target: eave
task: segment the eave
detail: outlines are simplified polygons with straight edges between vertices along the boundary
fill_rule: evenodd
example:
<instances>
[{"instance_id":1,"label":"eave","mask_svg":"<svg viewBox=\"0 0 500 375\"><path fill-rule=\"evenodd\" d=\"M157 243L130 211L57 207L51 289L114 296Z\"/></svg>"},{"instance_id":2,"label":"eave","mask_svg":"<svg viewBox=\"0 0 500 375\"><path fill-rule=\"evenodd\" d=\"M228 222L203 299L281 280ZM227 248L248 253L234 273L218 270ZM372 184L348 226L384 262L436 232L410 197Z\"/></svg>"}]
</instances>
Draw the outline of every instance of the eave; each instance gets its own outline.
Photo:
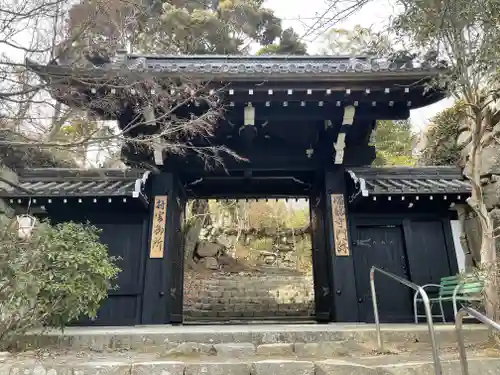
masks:
<instances>
[{"instance_id":1,"label":"eave","mask_svg":"<svg viewBox=\"0 0 500 375\"><path fill-rule=\"evenodd\" d=\"M417 203L434 201L437 205L442 203L452 207L456 204L464 203L471 193L471 186L463 177L459 168L451 167L389 167L383 168L370 167L352 168L347 171L351 187L348 201L353 204L370 201L377 201L383 204L389 202L399 202L411 208Z\"/></svg>"},{"instance_id":2,"label":"eave","mask_svg":"<svg viewBox=\"0 0 500 375\"><path fill-rule=\"evenodd\" d=\"M76 66L55 64L43 65L30 60L26 61L27 67L39 74L52 74L58 76L81 76L92 78L106 77L110 74L130 74L146 72L154 76L169 77L188 77L203 81L292 81L296 82L325 81L333 82L354 81L414 79L418 80L432 78L447 71L442 69L415 67L396 67L388 63L384 64L375 63L362 58L354 58L322 56L206 56L149 56L129 55L125 62L119 65L111 63L101 66L88 65L80 67Z\"/></svg>"},{"instance_id":3,"label":"eave","mask_svg":"<svg viewBox=\"0 0 500 375\"><path fill-rule=\"evenodd\" d=\"M4 187L0 192L0 198L5 198L12 204L21 205L45 205L55 203L93 203L106 202L111 203L119 201L126 204L130 199L137 200L146 208L150 202L146 192L146 185L150 171L138 170L96 169L90 170L45 168L43 169L28 169L18 171L19 181L15 186Z\"/></svg>"}]
</instances>

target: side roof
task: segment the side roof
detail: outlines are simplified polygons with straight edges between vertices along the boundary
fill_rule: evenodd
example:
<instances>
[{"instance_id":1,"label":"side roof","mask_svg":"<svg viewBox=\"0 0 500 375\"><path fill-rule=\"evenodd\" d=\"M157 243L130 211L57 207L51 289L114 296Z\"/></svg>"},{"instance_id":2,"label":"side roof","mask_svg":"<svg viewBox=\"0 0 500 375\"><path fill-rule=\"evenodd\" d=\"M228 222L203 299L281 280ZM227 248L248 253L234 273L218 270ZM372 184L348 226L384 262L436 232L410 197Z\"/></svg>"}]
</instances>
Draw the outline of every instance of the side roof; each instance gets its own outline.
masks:
<instances>
[{"instance_id":1,"label":"side roof","mask_svg":"<svg viewBox=\"0 0 500 375\"><path fill-rule=\"evenodd\" d=\"M128 197L146 199L144 191L149 172L144 170L134 169L125 170L113 169L93 169L89 170L48 168L46 169L28 169L18 171L19 181L15 184L2 183L0 189L0 197L7 198L54 198L59 197L63 198L104 197Z\"/></svg>"},{"instance_id":2,"label":"side roof","mask_svg":"<svg viewBox=\"0 0 500 375\"><path fill-rule=\"evenodd\" d=\"M409 194L413 195L450 194L460 194L469 195L471 191L470 185L463 177L460 169L456 167L451 167L387 167L383 168L373 167L351 168L348 172L352 180L363 196L376 195L386 195Z\"/></svg>"}]
</instances>

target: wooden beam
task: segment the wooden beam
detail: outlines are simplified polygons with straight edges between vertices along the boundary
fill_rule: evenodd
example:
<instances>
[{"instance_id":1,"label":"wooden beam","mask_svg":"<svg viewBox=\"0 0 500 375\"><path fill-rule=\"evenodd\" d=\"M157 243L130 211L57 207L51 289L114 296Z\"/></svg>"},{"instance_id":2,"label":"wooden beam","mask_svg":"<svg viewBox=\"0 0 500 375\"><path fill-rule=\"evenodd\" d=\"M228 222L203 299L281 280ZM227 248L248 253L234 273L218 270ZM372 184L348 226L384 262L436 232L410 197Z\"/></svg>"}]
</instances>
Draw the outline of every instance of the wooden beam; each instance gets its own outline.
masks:
<instances>
[{"instance_id":1,"label":"wooden beam","mask_svg":"<svg viewBox=\"0 0 500 375\"><path fill-rule=\"evenodd\" d=\"M324 121L328 119L335 123L336 121L341 122L343 117L343 107L337 107L336 103L327 103L322 107L317 106L313 109L306 107L301 107L299 103L290 104L286 107L276 107L255 106L256 110L255 117L256 123L268 121L287 122L291 121L296 122ZM369 107L364 108L359 105L356 114L356 121L388 120L409 119L410 109L405 105L396 105L393 107ZM237 106L227 108L224 119L237 123L243 119L243 105L235 105Z\"/></svg>"},{"instance_id":2,"label":"wooden beam","mask_svg":"<svg viewBox=\"0 0 500 375\"><path fill-rule=\"evenodd\" d=\"M160 166L164 165L164 151L166 147L166 142L165 142L159 138L157 138L153 140L153 155L155 163L155 164Z\"/></svg>"}]
</instances>

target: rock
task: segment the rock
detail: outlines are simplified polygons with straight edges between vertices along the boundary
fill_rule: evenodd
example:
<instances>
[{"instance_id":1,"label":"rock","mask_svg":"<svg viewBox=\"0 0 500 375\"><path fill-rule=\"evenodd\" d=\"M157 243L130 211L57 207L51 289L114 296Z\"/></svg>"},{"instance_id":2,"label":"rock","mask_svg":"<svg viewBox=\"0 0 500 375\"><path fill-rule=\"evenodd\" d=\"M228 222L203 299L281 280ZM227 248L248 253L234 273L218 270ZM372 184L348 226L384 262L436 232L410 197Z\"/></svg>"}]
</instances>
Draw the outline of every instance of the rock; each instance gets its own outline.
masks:
<instances>
[{"instance_id":1,"label":"rock","mask_svg":"<svg viewBox=\"0 0 500 375\"><path fill-rule=\"evenodd\" d=\"M326 342L306 343L296 343L294 349L297 356L302 357L322 357L347 356L349 353L349 346L344 342L339 342L330 341Z\"/></svg>"},{"instance_id":2,"label":"rock","mask_svg":"<svg viewBox=\"0 0 500 375\"><path fill-rule=\"evenodd\" d=\"M4 352L0 351L0 361L3 360L4 360L10 357L12 355L8 352Z\"/></svg>"},{"instance_id":3,"label":"rock","mask_svg":"<svg viewBox=\"0 0 500 375\"><path fill-rule=\"evenodd\" d=\"M249 365L245 363L210 363L200 364L188 363L185 368L184 375L249 375L251 374Z\"/></svg>"},{"instance_id":4,"label":"rock","mask_svg":"<svg viewBox=\"0 0 500 375\"><path fill-rule=\"evenodd\" d=\"M494 209L490 211L490 216L492 220L493 224L493 225L495 228L499 226L500 224L500 209Z\"/></svg>"},{"instance_id":5,"label":"rock","mask_svg":"<svg viewBox=\"0 0 500 375\"><path fill-rule=\"evenodd\" d=\"M481 175L494 174L500 174L500 147L496 143L488 146L482 149L481 156Z\"/></svg>"},{"instance_id":6,"label":"rock","mask_svg":"<svg viewBox=\"0 0 500 375\"><path fill-rule=\"evenodd\" d=\"M500 226L500 209L496 208L489 212L489 214L494 228L499 228ZM500 240L499 238L495 238L495 245L497 252L497 254L500 250ZM476 236L481 236L479 232ZM480 241L478 241L479 243L480 245Z\"/></svg>"},{"instance_id":7,"label":"rock","mask_svg":"<svg viewBox=\"0 0 500 375\"><path fill-rule=\"evenodd\" d=\"M276 257L274 256L266 256L264 259L265 264L271 264L275 261Z\"/></svg>"},{"instance_id":8,"label":"rock","mask_svg":"<svg viewBox=\"0 0 500 375\"><path fill-rule=\"evenodd\" d=\"M242 358L255 355L255 346L250 343L225 343L223 344L215 344L214 347L216 351L218 356L224 356L230 358Z\"/></svg>"},{"instance_id":9,"label":"rock","mask_svg":"<svg viewBox=\"0 0 500 375\"><path fill-rule=\"evenodd\" d=\"M169 350L164 354L169 355L175 356L176 355L180 356L198 354L206 354L211 355L215 354L215 350L213 346L209 344L205 344L193 342L186 342L180 344L176 347Z\"/></svg>"},{"instance_id":10,"label":"rock","mask_svg":"<svg viewBox=\"0 0 500 375\"><path fill-rule=\"evenodd\" d=\"M293 354L293 344L285 343L277 343L273 344L263 344L258 346L257 349L257 354L266 356L291 355Z\"/></svg>"},{"instance_id":11,"label":"rock","mask_svg":"<svg viewBox=\"0 0 500 375\"><path fill-rule=\"evenodd\" d=\"M336 360L324 360L326 361L316 362L316 375L377 375L386 374L386 372L382 372L376 369L371 368L363 365Z\"/></svg>"},{"instance_id":12,"label":"rock","mask_svg":"<svg viewBox=\"0 0 500 375\"><path fill-rule=\"evenodd\" d=\"M102 363L97 362L93 363L88 363L81 365L76 365L73 369L73 375L94 375L98 374L117 375L130 375L131 368L131 364L119 363ZM61 371L58 372L60 375ZM32 374L34 375L34 371Z\"/></svg>"},{"instance_id":13,"label":"rock","mask_svg":"<svg viewBox=\"0 0 500 375\"><path fill-rule=\"evenodd\" d=\"M233 246L233 244L235 241L236 237L234 236L227 236L223 234L219 236L218 236L216 240L218 244L222 246L227 248Z\"/></svg>"},{"instance_id":14,"label":"rock","mask_svg":"<svg viewBox=\"0 0 500 375\"><path fill-rule=\"evenodd\" d=\"M184 375L184 369L185 367L183 362L166 361L164 362L136 363L132 364L131 371L131 375Z\"/></svg>"},{"instance_id":15,"label":"rock","mask_svg":"<svg viewBox=\"0 0 500 375\"><path fill-rule=\"evenodd\" d=\"M205 242L200 242L198 246L196 251L198 256L203 258L212 257L216 257L219 252L220 252L221 248L221 246L215 243Z\"/></svg>"},{"instance_id":16,"label":"rock","mask_svg":"<svg viewBox=\"0 0 500 375\"><path fill-rule=\"evenodd\" d=\"M315 375L315 366L313 362L306 361L280 360L267 360L263 361L255 362L252 367L252 375Z\"/></svg>"},{"instance_id":17,"label":"rock","mask_svg":"<svg viewBox=\"0 0 500 375\"><path fill-rule=\"evenodd\" d=\"M457 146L462 147L469 143L471 140L471 132L469 131L464 131L460 133L457 139Z\"/></svg>"},{"instance_id":18,"label":"rock","mask_svg":"<svg viewBox=\"0 0 500 375\"><path fill-rule=\"evenodd\" d=\"M228 266L236 264L237 262L235 259L227 255L221 255L218 259L219 264L223 266Z\"/></svg>"},{"instance_id":19,"label":"rock","mask_svg":"<svg viewBox=\"0 0 500 375\"><path fill-rule=\"evenodd\" d=\"M472 147L472 144L470 143L461 149L460 154L460 158L458 162L459 166L462 168L467 168L468 164L469 164L469 153ZM466 173L467 172L469 171L466 169Z\"/></svg>"},{"instance_id":20,"label":"rock","mask_svg":"<svg viewBox=\"0 0 500 375\"><path fill-rule=\"evenodd\" d=\"M205 266L207 269L216 270L219 268L219 264L216 258L214 257L208 257L203 259L205 259Z\"/></svg>"},{"instance_id":21,"label":"rock","mask_svg":"<svg viewBox=\"0 0 500 375\"><path fill-rule=\"evenodd\" d=\"M485 204L487 208L487 210L491 210L495 207L500 206L500 184L499 182L495 182L493 183L489 183L484 185L483 188L483 199Z\"/></svg>"}]
</instances>

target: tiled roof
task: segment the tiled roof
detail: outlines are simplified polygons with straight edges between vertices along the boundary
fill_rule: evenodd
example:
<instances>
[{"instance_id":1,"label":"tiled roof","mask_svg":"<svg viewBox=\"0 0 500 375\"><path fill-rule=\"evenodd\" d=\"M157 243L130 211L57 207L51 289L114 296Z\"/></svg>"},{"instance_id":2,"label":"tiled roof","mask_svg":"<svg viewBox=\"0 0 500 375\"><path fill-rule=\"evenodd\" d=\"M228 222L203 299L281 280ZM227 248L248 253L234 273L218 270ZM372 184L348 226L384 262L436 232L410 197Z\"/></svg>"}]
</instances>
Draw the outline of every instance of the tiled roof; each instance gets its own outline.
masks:
<instances>
[{"instance_id":1,"label":"tiled roof","mask_svg":"<svg viewBox=\"0 0 500 375\"><path fill-rule=\"evenodd\" d=\"M30 169L18 171L19 181L14 187L3 183L3 188L0 192L0 196L13 198L24 197L107 197L120 196L125 197L129 196L136 197L142 195L142 191L147 177L142 170L129 170L101 169L87 170L47 168L49 169Z\"/></svg>"},{"instance_id":2,"label":"tiled roof","mask_svg":"<svg viewBox=\"0 0 500 375\"><path fill-rule=\"evenodd\" d=\"M471 190L469 183L464 180L459 168L451 167L390 167L386 168L369 167L365 168L353 168L348 171L357 188L360 190L363 196L374 195L405 194L469 194Z\"/></svg>"},{"instance_id":3,"label":"tiled roof","mask_svg":"<svg viewBox=\"0 0 500 375\"><path fill-rule=\"evenodd\" d=\"M88 66L81 67L85 69L93 68L97 71L105 72L109 69L126 69L136 71L149 71L179 74L211 76L213 78L227 78L232 79L242 76L247 78L252 76L281 77L291 76L295 78L300 77L312 79L324 76L330 77L351 75L355 73L399 73L423 75L440 70L425 66L416 66L411 62L404 64L399 64L383 59L370 59L363 57L306 56L229 56L207 55L196 56L144 55L118 55L113 62L105 62L99 61L99 65L90 58ZM42 66L27 60L28 66L34 70L43 70ZM63 63L59 65L50 65L46 67L63 67L68 65Z\"/></svg>"},{"instance_id":4,"label":"tiled roof","mask_svg":"<svg viewBox=\"0 0 500 375\"><path fill-rule=\"evenodd\" d=\"M130 63L140 68L145 68L152 70L193 73L230 74L254 73L275 74L300 74L305 75L327 73L365 72L392 71L398 70L396 65L385 61L370 61L365 58L331 57L325 57L313 56L309 57L299 56L263 56L259 57L237 56L228 57L224 56L209 57L205 56L182 57L130 56ZM399 68L403 70L421 70L414 68Z\"/></svg>"}]
</instances>

